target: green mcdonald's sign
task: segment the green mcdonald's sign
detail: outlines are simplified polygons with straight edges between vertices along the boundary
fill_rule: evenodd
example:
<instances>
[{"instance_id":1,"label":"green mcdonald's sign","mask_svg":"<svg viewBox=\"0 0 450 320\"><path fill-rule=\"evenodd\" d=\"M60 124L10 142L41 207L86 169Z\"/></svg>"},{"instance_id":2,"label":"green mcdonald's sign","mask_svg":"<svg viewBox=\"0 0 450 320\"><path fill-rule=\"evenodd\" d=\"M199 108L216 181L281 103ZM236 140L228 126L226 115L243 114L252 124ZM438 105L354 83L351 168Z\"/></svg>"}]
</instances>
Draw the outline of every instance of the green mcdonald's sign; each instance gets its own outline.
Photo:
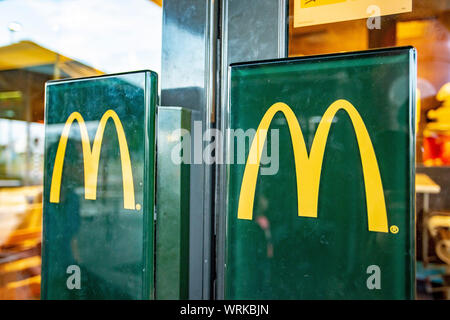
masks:
<instances>
[{"instance_id":1,"label":"green mcdonald's sign","mask_svg":"<svg viewBox=\"0 0 450 320\"><path fill-rule=\"evenodd\" d=\"M225 299L410 299L414 297L414 195L416 51L408 47L283 60L236 64L231 66L229 89L230 115L228 129L257 130L249 142L245 163L230 164L228 171L228 189L225 285ZM269 164L266 158L262 165L263 150L276 171L263 175L260 169Z\"/></svg>"},{"instance_id":2,"label":"green mcdonald's sign","mask_svg":"<svg viewBox=\"0 0 450 320\"><path fill-rule=\"evenodd\" d=\"M154 280L154 227L155 181L155 122L157 91L157 75L149 70L88 78L51 81L46 86L44 197L42 285L42 299L151 299L155 297Z\"/></svg>"}]
</instances>

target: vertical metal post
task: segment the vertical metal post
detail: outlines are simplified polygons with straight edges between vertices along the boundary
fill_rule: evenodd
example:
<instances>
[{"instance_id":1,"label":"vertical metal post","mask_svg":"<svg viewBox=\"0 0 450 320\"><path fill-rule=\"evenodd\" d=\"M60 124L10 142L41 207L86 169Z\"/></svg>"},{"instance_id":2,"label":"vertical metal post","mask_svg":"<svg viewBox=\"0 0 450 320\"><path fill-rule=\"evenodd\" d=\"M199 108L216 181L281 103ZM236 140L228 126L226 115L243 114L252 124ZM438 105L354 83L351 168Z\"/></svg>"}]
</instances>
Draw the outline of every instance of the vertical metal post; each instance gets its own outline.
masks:
<instances>
[{"instance_id":1,"label":"vertical metal post","mask_svg":"<svg viewBox=\"0 0 450 320\"><path fill-rule=\"evenodd\" d=\"M221 0L221 6L220 17L221 21L220 44L220 58L221 62L220 69L220 105L217 109L216 116L217 127L221 130L223 143L222 158L225 162L227 158L226 152L228 143L225 131L227 127L229 114L227 96L228 68L229 64L237 62L252 61L287 57L287 24L288 0L274 0ZM216 246L217 277L216 282L216 298L223 299L224 292L225 245L227 200L225 189L227 173L227 165L216 165L215 203L216 231L217 235Z\"/></svg>"},{"instance_id":2,"label":"vertical metal post","mask_svg":"<svg viewBox=\"0 0 450 320\"><path fill-rule=\"evenodd\" d=\"M225 160L226 141L223 130L226 124L227 112L227 90L228 64L235 62L287 57L287 0L183 0L163 0L163 32L161 86L161 105L177 105L195 110L192 115L202 121L202 133L211 128L220 128L222 145L218 151ZM223 164L209 165L203 164L191 164L191 179L190 214L191 218L190 241L190 299L200 299L219 298L223 297L223 276L226 199L223 186L226 181L226 168ZM204 146L211 142L201 140ZM194 135L193 139L203 139ZM213 273L217 273L216 282Z\"/></svg>"},{"instance_id":3,"label":"vertical metal post","mask_svg":"<svg viewBox=\"0 0 450 320\"><path fill-rule=\"evenodd\" d=\"M163 8L161 94L161 105L175 105L193 109L193 120L201 121L201 134L213 126L215 102L216 70L215 63L216 59L217 17L217 1L209 0L163 0ZM190 223L190 264L189 299L211 299L211 274L212 252L211 248L213 213L212 209L213 181L213 167L202 162L191 164ZM193 136L194 140L201 141L202 149L206 143L201 136Z\"/></svg>"}]
</instances>

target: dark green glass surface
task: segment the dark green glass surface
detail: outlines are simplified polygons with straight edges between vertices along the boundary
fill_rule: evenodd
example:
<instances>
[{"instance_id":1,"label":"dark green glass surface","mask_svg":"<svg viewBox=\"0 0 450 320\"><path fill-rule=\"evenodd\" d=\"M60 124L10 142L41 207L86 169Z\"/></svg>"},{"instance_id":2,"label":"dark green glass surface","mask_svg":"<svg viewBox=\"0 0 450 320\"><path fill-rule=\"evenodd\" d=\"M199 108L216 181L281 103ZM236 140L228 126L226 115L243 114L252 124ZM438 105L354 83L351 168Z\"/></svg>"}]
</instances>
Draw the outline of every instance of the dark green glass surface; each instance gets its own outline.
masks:
<instances>
[{"instance_id":1,"label":"dark green glass surface","mask_svg":"<svg viewBox=\"0 0 450 320\"><path fill-rule=\"evenodd\" d=\"M190 186L190 167L188 163L178 162L179 158L172 160L173 150L180 150L179 157L185 156L190 160L190 150L178 149L186 139L190 139L191 119L191 114L190 110L178 107L158 107L157 125L158 129L157 144L157 193L156 210L157 214L155 246L156 250L155 263L155 285L156 299L189 299L189 235L190 221L189 208Z\"/></svg>"},{"instance_id":2,"label":"dark green glass surface","mask_svg":"<svg viewBox=\"0 0 450 320\"><path fill-rule=\"evenodd\" d=\"M152 299L154 294L153 241L154 181L154 129L157 94L157 74L149 71L128 73L81 79L53 81L46 85L44 208L42 283L42 299ZM84 169L80 127L76 121L72 124L67 145L62 174L59 203L50 202L50 192L57 149L65 122L73 112L77 112L84 118L89 136L89 142L92 149L99 122L107 110L113 110L121 121L128 148L134 187L135 209L125 209L121 159L121 150L114 120L110 118L106 123L100 154L96 200L85 200ZM80 289L68 289L67 280L74 273L67 273L67 268L72 265L79 266L81 273Z\"/></svg>"},{"instance_id":3,"label":"dark green glass surface","mask_svg":"<svg viewBox=\"0 0 450 320\"><path fill-rule=\"evenodd\" d=\"M269 129L279 129L279 171L273 175L258 175L252 220L237 219L238 204L245 164L229 164L228 169L228 196L225 283L225 299L409 299L414 297L414 164L415 136L414 129L416 74L415 50L411 48L390 49L290 59L257 63L244 63L231 66L229 101L229 129L256 129L265 113L274 103L284 102L293 110L301 127L309 153L318 124L328 107L337 99L345 99L353 104L363 119L374 148L383 185L389 227L396 225L399 232L369 232L368 227L365 186L360 154L354 130L348 114L342 110L337 112L331 125L325 149L319 191L317 218L298 217L296 176L291 138L284 114L277 112ZM380 268L381 288L369 290L366 283L372 273L368 274L366 269L373 264ZM267 147L271 154L270 132ZM249 142L247 142L246 159L249 153ZM234 155L238 146L234 142Z\"/></svg>"}]
</instances>

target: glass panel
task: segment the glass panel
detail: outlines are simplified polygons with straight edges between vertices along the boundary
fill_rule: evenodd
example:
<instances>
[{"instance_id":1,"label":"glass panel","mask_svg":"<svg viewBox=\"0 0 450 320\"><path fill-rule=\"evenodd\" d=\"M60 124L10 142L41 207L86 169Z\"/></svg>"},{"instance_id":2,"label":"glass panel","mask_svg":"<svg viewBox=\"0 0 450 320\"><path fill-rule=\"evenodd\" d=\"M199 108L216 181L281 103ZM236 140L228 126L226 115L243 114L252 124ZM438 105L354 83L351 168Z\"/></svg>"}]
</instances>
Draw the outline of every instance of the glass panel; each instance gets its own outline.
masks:
<instances>
[{"instance_id":1,"label":"glass panel","mask_svg":"<svg viewBox=\"0 0 450 320\"><path fill-rule=\"evenodd\" d=\"M297 56L410 45L416 48L417 54L416 157L418 175L416 178L417 238L417 293L419 299L450 299L449 254L447 240L450 234L449 224L450 194L450 59L450 1L435 0L367 1L310 1L307 6L315 6L314 10L318 16L333 12L332 18L338 20L356 11L371 17L367 19L360 19L298 27L294 27L294 13L301 0L289 0L289 57ZM398 10L396 14L378 16L380 12L383 14L402 3L405 10ZM346 11L342 15L338 8L347 7ZM412 1L412 11L406 4ZM429 220L432 215L438 217Z\"/></svg>"},{"instance_id":2,"label":"glass panel","mask_svg":"<svg viewBox=\"0 0 450 320\"><path fill-rule=\"evenodd\" d=\"M439 0L412 0L412 11L391 15L376 17L378 10L376 6L367 6L367 12L375 18L361 19L302 27L294 27L294 12L297 0L289 0L289 57L297 56L359 50L395 46L413 45L418 52L418 103L417 162L429 166L450 165L450 120L445 115L447 108L443 109L438 113L433 110L447 105L450 98L450 63L447 58L450 54L450 2ZM328 2L326 6L318 7L314 10L331 10L334 3ZM347 5L347 11L359 4L344 1L339 5ZM393 1L385 1L386 8L377 7L384 10L395 6ZM403 4L409 2L402 0Z\"/></svg>"},{"instance_id":3,"label":"glass panel","mask_svg":"<svg viewBox=\"0 0 450 320\"><path fill-rule=\"evenodd\" d=\"M154 117L157 93L157 75L150 72L137 72L129 74L52 82L47 85L46 98L46 132L44 190L43 279L43 299L147 299L153 296L153 256L154 150Z\"/></svg>"},{"instance_id":4,"label":"glass panel","mask_svg":"<svg viewBox=\"0 0 450 320\"><path fill-rule=\"evenodd\" d=\"M394 49L281 60L270 62L237 64L231 66L229 129L230 160L229 171L226 251L225 298L232 299L406 299L414 297L414 175L414 122L415 51L411 48Z\"/></svg>"},{"instance_id":5,"label":"glass panel","mask_svg":"<svg viewBox=\"0 0 450 320\"><path fill-rule=\"evenodd\" d=\"M2 0L0 4L0 299L40 299L42 207L44 136L44 98L45 82L49 80L93 76L107 73L146 69L160 70L162 6L160 0L151 1L133 0L126 1L114 0L91 0L62 1L44 0L33 2Z\"/></svg>"}]
</instances>

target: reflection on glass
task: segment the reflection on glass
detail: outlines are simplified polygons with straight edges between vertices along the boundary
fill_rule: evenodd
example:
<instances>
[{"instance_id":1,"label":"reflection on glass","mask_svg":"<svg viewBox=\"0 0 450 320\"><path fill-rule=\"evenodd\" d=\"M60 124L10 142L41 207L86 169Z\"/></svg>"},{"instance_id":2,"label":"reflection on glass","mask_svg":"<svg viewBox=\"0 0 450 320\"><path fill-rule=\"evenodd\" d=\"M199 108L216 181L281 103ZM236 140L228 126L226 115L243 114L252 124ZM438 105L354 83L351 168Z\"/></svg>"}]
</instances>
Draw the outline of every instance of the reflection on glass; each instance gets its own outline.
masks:
<instances>
[{"instance_id":1,"label":"reflection on glass","mask_svg":"<svg viewBox=\"0 0 450 320\"><path fill-rule=\"evenodd\" d=\"M450 118L440 122L439 126L434 124L433 111L443 107L444 101L438 97L439 93L450 80L450 63L448 59L450 52L450 10L445 1L437 0L412 0L412 12L383 16L379 20L379 28L368 28L368 19L361 19L296 28L293 23L294 5L295 0L289 0L289 56L296 56L368 49L395 46L414 46L418 52L418 75L417 88L420 93L420 108L418 115L417 150L417 163L429 166L440 166L450 164L450 132L448 128L450 124Z\"/></svg>"},{"instance_id":2,"label":"reflection on glass","mask_svg":"<svg viewBox=\"0 0 450 320\"><path fill-rule=\"evenodd\" d=\"M38 299L40 295L40 260L41 224L33 217L42 215L42 191L44 136L44 90L45 82L52 79L77 78L104 74L104 70L117 72L141 69L150 65L159 71L160 39L161 1L99 1L55 1L45 1L38 3L21 3L14 1L0 1L0 28L6 32L0 41L0 299ZM122 23L117 23L118 19L110 18L120 14ZM30 223L21 223L28 215ZM109 27L105 29L105 20ZM150 41L139 41L144 38Z\"/></svg>"},{"instance_id":3,"label":"reflection on glass","mask_svg":"<svg viewBox=\"0 0 450 320\"><path fill-rule=\"evenodd\" d=\"M69 59L29 41L22 42L0 47L0 216L0 299L38 299L40 295L42 208L44 153L44 86L46 81L58 76L62 78L101 74L101 72L76 61Z\"/></svg>"},{"instance_id":4,"label":"reflection on glass","mask_svg":"<svg viewBox=\"0 0 450 320\"><path fill-rule=\"evenodd\" d=\"M374 28L373 19L361 19L303 27L294 27L293 20L294 8L300 1L289 0L289 56L296 56L346 51L362 50L385 47L410 45L417 49L416 134L416 154L417 172L421 174L416 180L417 200L417 289L419 299L450 299L450 271L448 263L441 259L434 248L439 246L441 239L430 231L428 215L445 213L446 218L442 218L442 229L449 235L450 187L449 183L450 169L450 120L449 113L450 53L450 9L448 1L436 0L412 0L412 11L378 17L378 26ZM397 1L384 1L387 6L397 5ZM433 183L423 183L422 176L425 175L427 181ZM350 7L351 1L343 1ZM321 10L327 10L324 4ZM333 15L339 20L339 15Z\"/></svg>"}]
</instances>

